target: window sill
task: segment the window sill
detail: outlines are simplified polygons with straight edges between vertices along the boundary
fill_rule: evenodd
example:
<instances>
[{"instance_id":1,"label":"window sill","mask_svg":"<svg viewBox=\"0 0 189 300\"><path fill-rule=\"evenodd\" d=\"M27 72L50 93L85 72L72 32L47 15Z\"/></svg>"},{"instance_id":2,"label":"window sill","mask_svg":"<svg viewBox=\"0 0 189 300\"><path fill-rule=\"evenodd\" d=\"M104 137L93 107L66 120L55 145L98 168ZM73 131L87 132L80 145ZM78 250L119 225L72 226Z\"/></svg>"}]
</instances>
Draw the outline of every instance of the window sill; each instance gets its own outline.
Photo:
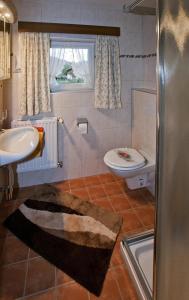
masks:
<instances>
[{"instance_id":1,"label":"window sill","mask_svg":"<svg viewBox=\"0 0 189 300\"><path fill-rule=\"evenodd\" d=\"M89 88L87 89L79 89L73 90L69 89L65 90L57 90L56 92L56 90L49 93L52 95L59 93L84 93L93 92L96 90L93 88Z\"/></svg>"}]
</instances>

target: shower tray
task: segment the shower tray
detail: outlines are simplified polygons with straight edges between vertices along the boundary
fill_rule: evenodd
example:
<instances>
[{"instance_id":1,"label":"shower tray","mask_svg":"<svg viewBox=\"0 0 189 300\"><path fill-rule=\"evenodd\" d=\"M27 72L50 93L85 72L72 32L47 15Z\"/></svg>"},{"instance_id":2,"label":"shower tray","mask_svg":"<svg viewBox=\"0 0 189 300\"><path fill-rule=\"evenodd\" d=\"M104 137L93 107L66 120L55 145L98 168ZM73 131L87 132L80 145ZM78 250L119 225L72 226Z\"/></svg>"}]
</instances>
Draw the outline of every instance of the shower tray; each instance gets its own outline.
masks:
<instances>
[{"instance_id":1,"label":"shower tray","mask_svg":"<svg viewBox=\"0 0 189 300\"><path fill-rule=\"evenodd\" d=\"M147 231L147 232L133 236L128 238L128 237L124 238L121 243L121 250L122 254L134 283L137 290L139 296L141 300L152 300L153 280L153 264L154 242L154 231Z\"/></svg>"}]
</instances>

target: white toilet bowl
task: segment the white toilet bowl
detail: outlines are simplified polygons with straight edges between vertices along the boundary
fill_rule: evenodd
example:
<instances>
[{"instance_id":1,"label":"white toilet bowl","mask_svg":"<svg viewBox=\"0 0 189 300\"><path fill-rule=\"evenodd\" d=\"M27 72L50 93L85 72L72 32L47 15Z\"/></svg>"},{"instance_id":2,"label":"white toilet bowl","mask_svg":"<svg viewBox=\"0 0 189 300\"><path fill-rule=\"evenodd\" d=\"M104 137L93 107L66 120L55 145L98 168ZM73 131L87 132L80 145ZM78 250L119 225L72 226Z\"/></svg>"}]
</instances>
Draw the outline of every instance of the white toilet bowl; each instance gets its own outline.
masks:
<instances>
[{"instance_id":1,"label":"white toilet bowl","mask_svg":"<svg viewBox=\"0 0 189 300\"><path fill-rule=\"evenodd\" d=\"M149 186L154 179L155 173L155 161L145 152L141 150L137 151L136 149L128 148L116 148L108 151L104 157L104 161L112 173L125 178L127 184L130 189L135 189ZM128 153L130 159L125 159L118 154L119 151Z\"/></svg>"}]
</instances>

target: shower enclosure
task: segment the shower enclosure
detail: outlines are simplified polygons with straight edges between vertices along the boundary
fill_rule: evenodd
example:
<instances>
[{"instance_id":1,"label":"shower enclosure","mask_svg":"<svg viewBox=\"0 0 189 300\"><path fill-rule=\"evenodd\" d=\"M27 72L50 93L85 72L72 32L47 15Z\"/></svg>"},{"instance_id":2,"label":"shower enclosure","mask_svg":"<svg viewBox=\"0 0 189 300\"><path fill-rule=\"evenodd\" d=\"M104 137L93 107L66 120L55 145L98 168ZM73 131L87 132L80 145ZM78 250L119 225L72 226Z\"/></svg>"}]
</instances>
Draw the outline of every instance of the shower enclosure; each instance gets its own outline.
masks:
<instances>
[{"instance_id":1,"label":"shower enclosure","mask_svg":"<svg viewBox=\"0 0 189 300\"><path fill-rule=\"evenodd\" d=\"M158 106L157 128L158 130L157 139L158 143L157 158L156 183L156 219L155 234L148 232L128 238L126 237L121 243L121 250L130 272L138 292L139 298L145 300L153 299L158 300L176 300L180 299L185 300L189 300L189 261L188 257L189 249L189 200L188 196L189 176L189 107L188 94L189 72L189 4L188 0L157 0L156 2L152 0L132 1L129 6L124 6L124 11L140 14L154 14L155 6L157 10L157 33L158 37L157 58Z\"/></svg>"},{"instance_id":2,"label":"shower enclosure","mask_svg":"<svg viewBox=\"0 0 189 300\"><path fill-rule=\"evenodd\" d=\"M154 231L150 231L142 234L136 235L129 238L123 239L121 243L121 251L129 270L139 296L143 300L148 300L152 299L153 289L153 267L154 245Z\"/></svg>"}]
</instances>

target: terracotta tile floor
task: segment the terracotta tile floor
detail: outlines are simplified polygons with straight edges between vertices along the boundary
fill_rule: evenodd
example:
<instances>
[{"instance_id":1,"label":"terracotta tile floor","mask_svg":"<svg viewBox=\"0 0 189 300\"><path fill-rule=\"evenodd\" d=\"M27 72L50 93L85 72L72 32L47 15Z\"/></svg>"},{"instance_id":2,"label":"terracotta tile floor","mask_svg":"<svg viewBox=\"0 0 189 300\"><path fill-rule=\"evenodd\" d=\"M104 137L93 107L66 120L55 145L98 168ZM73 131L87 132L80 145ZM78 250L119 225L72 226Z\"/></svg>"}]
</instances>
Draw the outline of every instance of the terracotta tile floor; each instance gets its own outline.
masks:
<instances>
[{"instance_id":1,"label":"terracotta tile floor","mask_svg":"<svg viewBox=\"0 0 189 300\"><path fill-rule=\"evenodd\" d=\"M129 191L122 179L116 177L111 174L102 174L100 175L70 180L55 184L60 189L92 202L109 210L117 213L123 216L124 222L113 253L108 273L107 274L101 296L97 298L75 282L74 280L61 271L56 268L26 246L9 232L0 224L0 300L22 299L43 300L92 300L96 299L105 300L136 300L138 299L134 288L123 260L120 254L120 241L123 236L144 231L154 227L154 200L151 194L145 189L134 191ZM28 193L31 192L32 188L20 190L16 200L9 201L1 203L0 208L0 219L1 223L10 213L18 207L23 200L27 198Z\"/></svg>"}]
</instances>

